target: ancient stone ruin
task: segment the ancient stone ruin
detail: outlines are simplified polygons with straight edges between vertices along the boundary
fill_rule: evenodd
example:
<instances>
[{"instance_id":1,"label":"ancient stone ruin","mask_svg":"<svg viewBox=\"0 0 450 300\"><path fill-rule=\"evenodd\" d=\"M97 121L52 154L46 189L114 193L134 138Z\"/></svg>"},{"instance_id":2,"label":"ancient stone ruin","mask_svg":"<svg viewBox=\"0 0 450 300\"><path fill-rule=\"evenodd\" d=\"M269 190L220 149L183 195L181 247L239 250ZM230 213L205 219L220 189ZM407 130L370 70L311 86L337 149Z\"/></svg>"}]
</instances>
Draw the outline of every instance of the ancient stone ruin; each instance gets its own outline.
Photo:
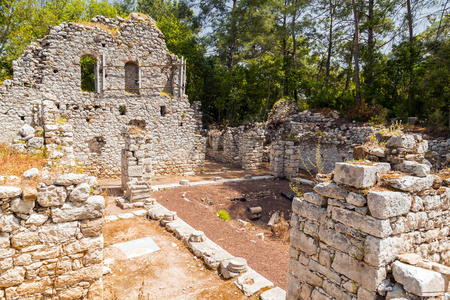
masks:
<instances>
[{"instance_id":1,"label":"ancient stone ruin","mask_svg":"<svg viewBox=\"0 0 450 300\"><path fill-rule=\"evenodd\" d=\"M165 44L164 37L151 18L133 13L128 19L99 17L93 18L92 23L63 23L50 29L50 34L30 45L13 65L14 79L5 81L0 88L0 124L2 131L0 142L10 142L25 123L42 132L42 137L53 138L58 148L67 147L50 134L57 128L47 126L45 117L56 110L59 116L55 124L70 125L73 133L73 153L66 153L84 166L85 171L97 176L108 177L120 177L121 150L125 147L121 133L123 126L139 126L152 134L151 144L153 167L153 174L165 174L195 172L204 162L204 139L199 133L201 122L198 103L192 109L185 94L185 63L179 58L169 53ZM95 90L88 92L82 90L84 79L81 72L85 57L95 60L93 67ZM32 139L31 145L36 148L54 141Z\"/></svg>"},{"instance_id":2,"label":"ancient stone ruin","mask_svg":"<svg viewBox=\"0 0 450 300\"><path fill-rule=\"evenodd\" d=\"M0 182L0 249L0 299L102 299L103 289L101 277L103 273L103 237L102 233L105 202L102 196L90 194L98 187L96 178L82 174L66 174L56 177L48 177L35 188L34 178L24 173L24 188ZM9 178L2 177L3 182Z\"/></svg>"},{"instance_id":3,"label":"ancient stone ruin","mask_svg":"<svg viewBox=\"0 0 450 300\"><path fill-rule=\"evenodd\" d=\"M316 185L314 191L294 200L293 209L287 299L420 299L435 299L447 292L450 275L450 255L449 224L450 188L443 186L440 177L429 174L430 167L422 162L428 144L418 135L380 135L377 143L367 147L362 159L347 163L337 163L331 178Z\"/></svg>"}]
</instances>

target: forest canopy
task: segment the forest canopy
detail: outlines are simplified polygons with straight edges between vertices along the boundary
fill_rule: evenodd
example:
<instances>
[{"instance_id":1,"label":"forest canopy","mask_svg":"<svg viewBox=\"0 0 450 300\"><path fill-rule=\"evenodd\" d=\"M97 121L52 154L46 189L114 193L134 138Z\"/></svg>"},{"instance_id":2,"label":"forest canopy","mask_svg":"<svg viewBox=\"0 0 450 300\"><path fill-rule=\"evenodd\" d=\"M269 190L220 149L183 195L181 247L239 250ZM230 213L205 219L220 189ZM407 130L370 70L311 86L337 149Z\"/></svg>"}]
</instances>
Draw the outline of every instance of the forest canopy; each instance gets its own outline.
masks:
<instances>
[{"instance_id":1,"label":"forest canopy","mask_svg":"<svg viewBox=\"0 0 450 300\"><path fill-rule=\"evenodd\" d=\"M97 14L109 17L125 16L134 11L147 14L156 20L158 28L164 33L169 51L187 59L188 82L187 91L190 101L202 101L205 125L237 125L251 121L264 121L276 101L283 98L290 98L297 102L300 108L326 108L335 109L353 119L378 123L390 118L406 119L410 117L417 117L426 124L438 127L449 126L450 98L450 0L318 0L314 1L302 0L117 0L108 2L99 0L0 0L0 79L12 77L12 60L17 59L28 44L48 34L48 26L68 22L88 21Z\"/></svg>"}]
</instances>

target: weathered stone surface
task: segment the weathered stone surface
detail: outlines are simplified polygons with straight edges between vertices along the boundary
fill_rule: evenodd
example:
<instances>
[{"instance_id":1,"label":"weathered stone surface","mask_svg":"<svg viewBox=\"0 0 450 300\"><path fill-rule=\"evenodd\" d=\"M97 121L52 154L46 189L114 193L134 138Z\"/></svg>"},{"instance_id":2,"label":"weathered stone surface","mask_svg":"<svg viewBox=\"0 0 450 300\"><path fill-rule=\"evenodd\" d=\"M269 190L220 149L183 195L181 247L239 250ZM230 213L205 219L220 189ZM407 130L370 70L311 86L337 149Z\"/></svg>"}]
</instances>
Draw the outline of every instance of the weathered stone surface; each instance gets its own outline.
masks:
<instances>
[{"instance_id":1,"label":"weathered stone surface","mask_svg":"<svg viewBox=\"0 0 450 300\"><path fill-rule=\"evenodd\" d=\"M40 205L44 207L48 207L59 206L63 205L66 200L67 196L67 192L65 188L61 186L56 186L52 185L50 186L40 187L38 190L38 195L37 200Z\"/></svg>"},{"instance_id":2,"label":"weathered stone surface","mask_svg":"<svg viewBox=\"0 0 450 300\"><path fill-rule=\"evenodd\" d=\"M335 170L334 181L339 184L343 184L354 187L359 188L367 188L373 186L376 182L377 177L376 176L377 169L372 166L362 165L347 163L336 163Z\"/></svg>"},{"instance_id":3,"label":"weathered stone surface","mask_svg":"<svg viewBox=\"0 0 450 300\"><path fill-rule=\"evenodd\" d=\"M379 173L383 174L387 173L391 170L391 166L390 163L387 163L382 162L378 163L374 163L373 165L376 169L377 173Z\"/></svg>"},{"instance_id":4,"label":"weathered stone surface","mask_svg":"<svg viewBox=\"0 0 450 300\"><path fill-rule=\"evenodd\" d=\"M355 212L349 211L348 210L336 207L333 207L332 212L332 216L333 220L340 222L346 225L377 237L385 237L391 235L392 231L389 220L381 220L368 216L364 216Z\"/></svg>"},{"instance_id":5,"label":"weathered stone surface","mask_svg":"<svg viewBox=\"0 0 450 300\"><path fill-rule=\"evenodd\" d=\"M365 252L364 261L373 266L381 266L386 265L390 263L396 259L398 254L405 251L405 243L403 239L398 236L394 236L382 239L371 236L368 236L365 241L364 248Z\"/></svg>"},{"instance_id":6,"label":"weathered stone surface","mask_svg":"<svg viewBox=\"0 0 450 300\"><path fill-rule=\"evenodd\" d=\"M10 215L0 215L0 231L3 232L12 232L17 229L19 228L19 223L17 219L12 214Z\"/></svg>"},{"instance_id":7,"label":"weathered stone surface","mask_svg":"<svg viewBox=\"0 0 450 300\"><path fill-rule=\"evenodd\" d=\"M52 208L52 220L57 223L64 222L68 222L76 220L93 219L98 218L103 216L105 207L105 202L103 196L92 196L87 199L87 201L81 204L71 203L73 202L67 202L60 208Z\"/></svg>"},{"instance_id":8,"label":"weathered stone surface","mask_svg":"<svg viewBox=\"0 0 450 300\"><path fill-rule=\"evenodd\" d=\"M6 186L0 186L0 199L10 198L14 198L20 196L22 193L22 189L18 187Z\"/></svg>"},{"instance_id":9,"label":"weathered stone surface","mask_svg":"<svg viewBox=\"0 0 450 300\"><path fill-rule=\"evenodd\" d=\"M22 199L26 201L33 201L37 200L38 193L36 188L34 187L28 186L23 188L23 192Z\"/></svg>"},{"instance_id":10,"label":"weathered stone surface","mask_svg":"<svg viewBox=\"0 0 450 300\"><path fill-rule=\"evenodd\" d=\"M0 249L5 249L10 247L10 237L9 233L0 233Z\"/></svg>"},{"instance_id":11,"label":"weathered stone surface","mask_svg":"<svg viewBox=\"0 0 450 300\"><path fill-rule=\"evenodd\" d=\"M35 214L31 214L29 218L26 221L26 225L41 225L45 223L48 219L48 216L45 214L41 214L33 213Z\"/></svg>"},{"instance_id":12,"label":"weathered stone surface","mask_svg":"<svg viewBox=\"0 0 450 300\"><path fill-rule=\"evenodd\" d=\"M347 236L325 226L321 226L319 232L319 236L320 240L324 242L328 245L335 247L335 248L349 253L355 257L362 258L363 256L363 252L352 244L351 239Z\"/></svg>"},{"instance_id":13,"label":"weathered stone surface","mask_svg":"<svg viewBox=\"0 0 450 300\"><path fill-rule=\"evenodd\" d=\"M68 272L58 277L56 281L56 287L66 287L71 286L82 281L91 281L99 279L102 275L103 269L102 265L98 264L100 265L96 265L84 268L74 271Z\"/></svg>"},{"instance_id":14,"label":"weathered stone surface","mask_svg":"<svg viewBox=\"0 0 450 300\"><path fill-rule=\"evenodd\" d=\"M406 293L406 292L401 284L397 283L395 283L391 290L387 292L386 296L386 300L398 300L409 299L409 298Z\"/></svg>"},{"instance_id":15,"label":"weathered stone surface","mask_svg":"<svg viewBox=\"0 0 450 300\"><path fill-rule=\"evenodd\" d=\"M388 191L376 192L372 191L367 194L368 207L373 217L381 219L387 219L391 217L402 215L408 212L411 208L412 203L412 199L411 195L404 193Z\"/></svg>"},{"instance_id":16,"label":"weathered stone surface","mask_svg":"<svg viewBox=\"0 0 450 300\"><path fill-rule=\"evenodd\" d=\"M44 225L38 228L39 237L42 243L61 243L66 241L75 237L78 232L78 222L67 222L69 223L54 224Z\"/></svg>"},{"instance_id":17,"label":"weathered stone surface","mask_svg":"<svg viewBox=\"0 0 450 300\"><path fill-rule=\"evenodd\" d=\"M275 288L268 290L262 293L260 297L261 300L286 300L286 292L282 289L279 287L275 287Z\"/></svg>"},{"instance_id":18,"label":"weathered stone surface","mask_svg":"<svg viewBox=\"0 0 450 300\"><path fill-rule=\"evenodd\" d=\"M377 268L369 265L361 261L356 260L352 258L348 255L337 250L332 266L335 271L344 275L363 286L363 287L369 291L375 292L378 286L384 279L386 275L386 271L385 268Z\"/></svg>"},{"instance_id":19,"label":"weathered stone surface","mask_svg":"<svg viewBox=\"0 0 450 300\"><path fill-rule=\"evenodd\" d=\"M40 242L38 234L36 231L27 230L22 232L21 232L12 236L11 239L11 243L14 247L19 249L24 247L38 244Z\"/></svg>"},{"instance_id":20,"label":"weathered stone surface","mask_svg":"<svg viewBox=\"0 0 450 300\"><path fill-rule=\"evenodd\" d=\"M90 288L89 286L88 296L88 300L99 300L103 299L103 289L102 278L100 278L100 279L91 284Z\"/></svg>"},{"instance_id":21,"label":"weathered stone surface","mask_svg":"<svg viewBox=\"0 0 450 300\"><path fill-rule=\"evenodd\" d=\"M25 124L20 128L19 133L22 137L26 137L27 136L35 133L35 129L29 125L27 124Z\"/></svg>"},{"instance_id":22,"label":"weathered stone surface","mask_svg":"<svg viewBox=\"0 0 450 300\"><path fill-rule=\"evenodd\" d=\"M345 199L347 203L360 207L364 206L365 205L367 201L365 197L359 194L352 192L350 192Z\"/></svg>"},{"instance_id":23,"label":"weathered stone surface","mask_svg":"<svg viewBox=\"0 0 450 300\"><path fill-rule=\"evenodd\" d=\"M364 288L360 287L359 287L357 291L357 299L360 300L377 300L378 298L376 293L374 292L369 291Z\"/></svg>"},{"instance_id":24,"label":"weathered stone surface","mask_svg":"<svg viewBox=\"0 0 450 300\"><path fill-rule=\"evenodd\" d=\"M51 285L51 281L49 277L44 277L46 278L40 278L40 280L36 282L25 282L18 286L16 292L20 295L24 296L42 292L50 285Z\"/></svg>"},{"instance_id":25,"label":"weathered stone surface","mask_svg":"<svg viewBox=\"0 0 450 300\"><path fill-rule=\"evenodd\" d=\"M73 185L77 185L87 181L88 180L88 176L84 174L80 174L70 173L69 174L65 174L61 175L56 179L55 184L59 185L68 186Z\"/></svg>"},{"instance_id":26,"label":"weathered stone surface","mask_svg":"<svg viewBox=\"0 0 450 300\"><path fill-rule=\"evenodd\" d=\"M356 146L353 151L353 158L356 160L364 159L368 156L369 152L369 150L366 146L362 145L360 146Z\"/></svg>"},{"instance_id":27,"label":"weathered stone surface","mask_svg":"<svg viewBox=\"0 0 450 300\"><path fill-rule=\"evenodd\" d=\"M311 203L319 206L323 206L327 204L327 200L326 197L320 195L314 192L304 193L304 200Z\"/></svg>"},{"instance_id":28,"label":"weathered stone surface","mask_svg":"<svg viewBox=\"0 0 450 300\"><path fill-rule=\"evenodd\" d=\"M309 262L308 266L310 270L318 273L326 278L331 281L337 284L338 285L340 285L341 281L340 275L336 273L332 270L311 259Z\"/></svg>"},{"instance_id":29,"label":"weathered stone surface","mask_svg":"<svg viewBox=\"0 0 450 300\"><path fill-rule=\"evenodd\" d=\"M352 300L352 297L348 294L343 291L337 286L329 281L324 281L323 288L327 294L328 294L336 299L345 300Z\"/></svg>"},{"instance_id":30,"label":"weathered stone surface","mask_svg":"<svg viewBox=\"0 0 450 300\"><path fill-rule=\"evenodd\" d=\"M434 179L432 175L427 175L429 176L423 177L403 176L399 178L388 178L387 181L390 186L394 188L402 191L413 192L413 193L422 191L431 187Z\"/></svg>"},{"instance_id":31,"label":"weathered stone surface","mask_svg":"<svg viewBox=\"0 0 450 300\"><path fill-rule=\"evenodd\" d=\"M104 226L104 220L101 218L94 220L83 220L81 223L81 230L84 236L89 237L96 237L102 234L103 224Z\"/></svg>"},{"instance_id":32,"label":"weathered stone surface","mask_svg":"<svg viewBox=\"0 0 450 300\"><path fill-rule=\"evenodd\" d=\"M90 187L88 183L81 183L70 193L69 197L69 201L76 202L84 202L89 198L90 194Z\"/></svg>"},{"instance_id":33,"label":"weathered stone surface","mask_svg":"<svg viewBox=\"0 0 450 300\"><path fill-rule=\"evenodd\" d=\"M244 292L245 295L249 297L264 288L270 288L274 286L273 283L254 271L248 271L242 275L235 281L235 285Z\"/></svg>"},{"instance_id":34,"label":"weathered stone surface","mask_svg":"<svg viewBox=\"0 0 450 300\"><path fill-rule=\"evenodd\" d=\"M312 237L307 235L295 228L292 228L290 237L291 241L291 245L300 250L305 252L309 255L313 255L318 253L318 246L316 240Z\"/></svg>"},{"instance_id":35,"label":"weathered stone surface","mask_svg":"<svg viewBox=\"0 0 450 300\"><path fill-rule=\"evenodd\" d=\"M446 290L444 277L440 273L409 265L396 261L393 265L393 273L394 277L397 282L401 283L406 291L414 294L420 296L435 296L442 295Z\"/></svg>"},{"instance_id":36,"label":"weathered stone surface","mask_svg":"<svg viewBox=\"0 0 450 300\"><path fill-rule=\"evenodd\" d=\"M418 162L412 161L405 161L401 163L394 166L394 169L406 173L410 173L417 176L422 177L426 177L430 172L430 168L428 165L424 164L419 164Z\"/></svg>"},{"instance_id":37,"label":"weathered stone surface","mask_svg":"<svg viewBox=\"0 0 450 300\"><path fill-rule=\"evenodd\" d=\"M16 213L25 214L29 214L32 212L35 205L35 201L24 201L24 200L20 198L17 198L11 201L11 210Z\"/></svg>"},{"instance_id":38,"label":"weathered stone surface","mask_svg":"<svg viewBox=\"0 0 450 300\"><path fill-rule=\"evenodd\" d=\"M37 168L33 168L28 170L23 173L23 178L26 179L33 179L38 177L40 173L38 169Z\"/></svg>"},{"instance_id":39,"label":"weathered stone surface","mask_svg":"<svg viewBox=\"0 0 450 300\"><path fill-rule=\"evenodd\" d=\"M325 208L317 207L317 206L305 201L301 201L299 198L295 197L293 200L292 205L292 211L302 217L304 217L310 220L321 222L324 221L326 216L327 212Z\"/></svg>"},{"instance_id":40,"label":"weathered stone surface","mask_svg":"<svg viewBox=\"0 0 450 300\"><path fill-rule=\"evenodd\" d=\"M412 265L416 265L418 262L422 260L422 258L420 255L413 253L404 253L399 255L398 254L398 259L402 262Z\"/></svg>"},{"instance_id":41,"label":"weathered stone surface","mask_svg":"<svg viewBox=\"0 0 450 300\"><path fill-rule=\"evenodd\" d=\"M338 199L340 200L345 199L348 194L349 193L345 190L341 188L336 184L331 182L324 182L319 184L314 187L314 191L321 195L325 197Z\"/></svg>"},{"instance_id":42,"label":"weathered stone surface","mask_svg":"<svg viewBox=\"0 0 450 300\"><path fill-rule=\"evenodd\" d=\"M315 273L310 271L308 267L302 264L298 261L294 259L291 258L289 261L289 273L300 279L300 280L316 286L321 286L323 282L323 279L315 274Z\"/></svg>"},{"instance_id":43,"label":"weathered stone surface","mask_svg":"<svg viewBox=\"0 0 450 300\"><path fill-rule=\"evenodd\" d=\"M10 269L0 274L0 287L5 288L5 287L9 287L17 285L23 282L24 280L25 273L25 269L22 267L16 267L11 269Z\"/></svg>"},{"instance_id":44,"label":"weathered stone surface","mask_svg":"<svg viewBox=\"0 0 450 300\"><path fill-rule=\"evenodd\" d=\"M401 135L397 136L393 136L387 141L386 146L389 147L403 148L408 149L412 149L416 146L416 142L413 136L411 135Z\"/></svg>"}]
</instances>

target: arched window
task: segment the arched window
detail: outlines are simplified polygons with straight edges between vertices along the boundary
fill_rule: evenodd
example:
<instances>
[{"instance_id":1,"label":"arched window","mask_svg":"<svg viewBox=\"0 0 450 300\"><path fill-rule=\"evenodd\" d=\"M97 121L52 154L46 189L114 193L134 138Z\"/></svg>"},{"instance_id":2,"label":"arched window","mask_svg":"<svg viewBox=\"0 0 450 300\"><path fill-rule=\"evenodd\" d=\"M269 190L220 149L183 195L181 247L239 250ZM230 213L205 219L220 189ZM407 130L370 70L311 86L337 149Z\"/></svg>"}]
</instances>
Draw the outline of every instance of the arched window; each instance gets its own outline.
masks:
<instances>
[{"instance_id":1,"label":"arched window","mask_svg":"<svg viewBox=\"0 0 450 300\"><path fill-rule=\"evenodd\" d=\"M139 73L139 67L137 63L133 62L127 62L125 65L125 91L129 93L138 94L139 94L139 82L140 78Z\"/></svg>"},{"instance_id":2,"label":"arched window","mask_svg":"<svg viewBox=\"0 0 450 300\"><path fill-rule=\"evenodd\" d=\"M84 92L97 92L97 82L96 78L97 68L97 64L96 59L88 55L87 55L80 57L81 73L81 90Z\"/></svg>"}]
</instances>

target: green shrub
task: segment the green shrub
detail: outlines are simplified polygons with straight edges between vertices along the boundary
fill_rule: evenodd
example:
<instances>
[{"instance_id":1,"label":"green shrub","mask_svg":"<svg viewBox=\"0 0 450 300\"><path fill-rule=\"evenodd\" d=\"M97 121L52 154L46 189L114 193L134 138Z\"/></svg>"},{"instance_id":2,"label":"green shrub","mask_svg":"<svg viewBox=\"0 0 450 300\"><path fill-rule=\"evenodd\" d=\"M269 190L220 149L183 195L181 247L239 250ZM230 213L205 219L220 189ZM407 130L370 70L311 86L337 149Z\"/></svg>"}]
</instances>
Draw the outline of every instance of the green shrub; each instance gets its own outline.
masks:
<instances>
[{"instance_id":1,"label":"green shrub","mask_svg":"<svg viewBox=\"0 0 450 300\"><path fill-rule=\"evenodd\" d=\"M230 219L230 217L227 211L225 210L221 210L216 213L219 217L221 219L225 221L229 221Z\"/></svg>"}]
</instances>

